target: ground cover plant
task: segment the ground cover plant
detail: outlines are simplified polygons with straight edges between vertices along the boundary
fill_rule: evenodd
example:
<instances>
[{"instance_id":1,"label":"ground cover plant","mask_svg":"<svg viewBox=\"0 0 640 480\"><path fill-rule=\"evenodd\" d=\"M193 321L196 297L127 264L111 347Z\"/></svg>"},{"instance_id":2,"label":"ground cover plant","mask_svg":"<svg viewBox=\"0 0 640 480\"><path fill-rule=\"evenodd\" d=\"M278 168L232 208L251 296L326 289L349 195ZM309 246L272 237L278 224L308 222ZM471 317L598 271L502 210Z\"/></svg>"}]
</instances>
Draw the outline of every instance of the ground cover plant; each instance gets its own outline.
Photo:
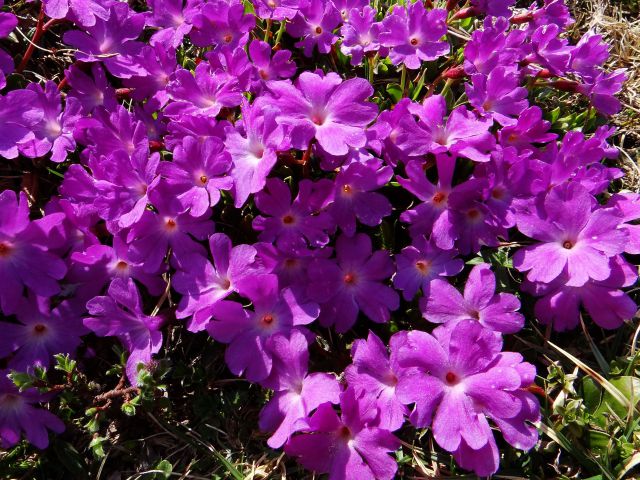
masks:
<instances>
[{"instance_id":1,"label":"ground cover plant","mask_svg":"<svg viewBox=\"0 0 640 480\"><path fill-rule=\"evenodd\" d=\"M464 477L621 479L634 477L640 464L637 293L640 199L619 149L626 137L615 125L619 111L632 116L635 108L619 98L626 79L636 74L612 66L611 46L595 28L576 29L571 9L561 0L526 3L504 0L370 2L363 0L57 0L0 2L0 478L300 478L367 479Z\"/></svg>"}]
</instances>

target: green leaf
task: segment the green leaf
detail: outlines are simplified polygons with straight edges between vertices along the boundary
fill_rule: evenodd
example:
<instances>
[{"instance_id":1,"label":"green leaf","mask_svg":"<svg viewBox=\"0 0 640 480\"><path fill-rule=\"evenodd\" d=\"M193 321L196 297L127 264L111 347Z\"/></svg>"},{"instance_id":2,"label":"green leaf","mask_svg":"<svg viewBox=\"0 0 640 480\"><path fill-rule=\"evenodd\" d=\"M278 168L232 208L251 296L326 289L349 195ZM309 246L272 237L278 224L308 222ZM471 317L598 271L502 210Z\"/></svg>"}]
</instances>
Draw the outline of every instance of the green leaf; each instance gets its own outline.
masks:
<instances>
[{"instance_id":1,"label":"green leaf","mask_svg":"<svg viewBox=\"0 0 640 480\"><path fill-rule=\"evenodd\" d=\"M52 443L53 450L58 460L69 474L69 478L73 478L79 480L89 478L87 471L87 467L82 457L76 449L69 443L61 441L56 441Z\"/></svg>"},{"instance_id":2,"label":"green leaf","mask_svg":"<svg viewBox=\"0 0 640 480\"><path fill-rule=\"evenodd\" d=\"M400 85L395 83L394 83L387 85L386 90L393 99L396 103L397 102L402 98L403 94L402 89Z\"/></svg>"},{"instance_id":3,"label":"green leaf","mask_svg":"<svg viewBox=\"0 0 640 480\"><path fill-rule=\"evenodd\" d=\"M173 473L173 468L172 464L168 461L163 459L156 465L155 470L163 472L161 473L156 473L154 476L155 479L160 480L165 480L170 478L172 471Z\"/></svg>"}]
</instances>

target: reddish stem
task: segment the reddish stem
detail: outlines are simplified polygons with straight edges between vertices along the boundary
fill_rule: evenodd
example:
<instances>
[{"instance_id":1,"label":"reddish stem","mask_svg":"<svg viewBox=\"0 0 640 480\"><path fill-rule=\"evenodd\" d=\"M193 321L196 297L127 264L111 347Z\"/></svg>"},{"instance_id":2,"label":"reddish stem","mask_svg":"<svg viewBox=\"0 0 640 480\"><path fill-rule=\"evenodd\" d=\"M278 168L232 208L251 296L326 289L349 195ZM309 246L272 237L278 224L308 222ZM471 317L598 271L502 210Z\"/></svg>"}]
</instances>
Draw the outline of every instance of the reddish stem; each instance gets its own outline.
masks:
<instances>
[{"instance_id":1,"label":"reddish stem","mask_svg":"<svg viewBox=\"0 0 640 480\"><path fill-rule=\"evenodd\" d=\"M17 73L21 73L26 67L35 49L38 42L44 33L44 5L42 5L40 11L37 22L36 30L32 39L26 51L20 64L16 70Z\"/></svg>"}]
</instances>

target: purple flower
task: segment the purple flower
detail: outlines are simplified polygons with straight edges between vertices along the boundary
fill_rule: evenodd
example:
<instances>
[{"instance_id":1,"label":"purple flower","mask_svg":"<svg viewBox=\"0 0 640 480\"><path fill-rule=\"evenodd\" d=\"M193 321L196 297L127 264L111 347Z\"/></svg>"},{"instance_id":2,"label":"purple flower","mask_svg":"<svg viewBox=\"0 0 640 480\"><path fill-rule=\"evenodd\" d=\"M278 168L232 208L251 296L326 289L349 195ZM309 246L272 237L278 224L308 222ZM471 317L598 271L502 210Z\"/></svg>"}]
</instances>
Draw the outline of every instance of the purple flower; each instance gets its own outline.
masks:
<instances>
[{"instance_id":1,"label":"purple flower","mask_svg":"<svg viewBox=\"0 0 640 480\"><path fill-rule=\"evenodd\" d=\"M112 111L116 109L117 101L114 88L111 86L106 78L103 67L97 63L90 64L91 76L84 72L80 67L73 64L65 72L65 77L72 88L66 99L74 99L80 102L84 115L89 114L98 107L103 107L108 111Z\"/></svg>"},{"instance_id":2,"label":"purple flower","mask_svg":"<svg viewBox=\"0 0 640 480\"><path fill-rule=\"evenodd\" d=\"M118 150L109 155L99 159L100 167L106 178L100 175L95 183L98 194L95 199L94 203L100 216L110 223L112 232L132 226L141 219L149 201L149 195L158 185L160 178L156 173L160 159L160 154L156 153L150 155L147 149L138 149L130 156L122 150ZM99 162L92 162L92 166Z\"/></svg>"},{"instance_id":3,"label":"purple flower","mask_svg":"<svg viewBox=\"0 0 640 480\"><path fill-rule=\"evenodd\" d=\"M609 73L601 72L596 76L585 80L584 84L579 84L577 91L588 97L592 105L601 113L605 115L613 115L619 112L621 107L620 101L615 97L622 89L623 84L626 80L627 76L624 69L618 69Z\"/></svg>"},{"instance_id":4,"label":"purple flower","mask_svg":"<svg viewBox=\"0 0 640 480\"><path fill-rule=\"evenodd\" d=\"M149 365L153 354L158 353L162 345L163 336L160 330L164 320L161 316L148 316L143 313L141 300L139 292L132 279L115 278L109 287L107 296L99 296L94 298L87 303L87 308L91 317L84 318L84 325L99 336L117 336L130 353L126 366L126 372L130 382L134 386L138 384L138 368L139 364Z\"/></svg>"},{"instance_id":5,"label":"purple flower","mask_svg":"<svg viewBox=\"0 0 640 480\"><path fill-rule=\"evenodd\" d=\"M607 203L607 208L613 208L617 210L622 217L623 222L618 228L625 230L628 234L628 241L624 252L635 255L640 254L640 225L627 223L635 220L640 219L640 194L630 193L621 193L611 196Z\"/></svg>"},{"instance_id":6,"label":"purple flower","mask_svg":"<svg viewBox=\"0 0 640 480\"><path fill-rule=\"evenodd\" d=\"M376 11L368 5L361 9L352 9L349 14L349 23L345 23L341 28L340 33L343 38L340 47L341 52L345 55L351 56L351 65L356 66L362 62L364 55L370 52L376 52L380 49L379 36L382 27L380 23L375 23Z\"/></svg>"},{"instance_id":7,"label":"purple flower","mask_svg":"<svg viewBox=\"0 0 640 480\"><path fill-rule=\"evenodd\" d=\"M552 123L542 119L543 113L539 106L532 106L523 111L519 116L516 124L503 127L498 133L499 144L505 148L510 146L517 148L519 152L532 151L534 143L547 143L557 139L557 134L548 132Z\"/></svg>"},{"instance_id":8,"label":"purple flower","mask_svg":"<svg viewBox=\"0 0 640 480\"><path fill-rule=\"evenodd\" d=\"M133 225L127 236L127 241L130 245L130 256L135 261L144 263L144 270L149 273L158 271L170 248L171 248L171 258L178 266L187 257L193 253L204 255L204 248L191 237L202 241L214 232L214 223L209 219L211 211L207 210L203 216L197 217L192 216L189 211L184 212L178 202L174 199L175 194L167 187L152 190L150 194L150 200L158 212L156 213L146 209L139 221Z\"/></svg>"},{"instance_id":9,"label":"purple flower","mask_svg":"<svg viewBox=\"0 0 640 480\"><path fill-rule=\"evenodd\" d=\"M127 4L116 2L110 6L108 19L96 18L94 25L86 27L86 33L78 30L71 30L64 33L63 42L78 49L75 53L76 59L83 62L103 62L110 73L119 78L126 78L144 73L138 62L138 56L143 45L142 43L135 41L143 31L145 21L143 14L133 13Z\"/></svg>"},{"instance_id":10,"label":"purple flower","mask_svg":"<svg viewBox=\"0 0 640 480\"><path fill-rule=\"evenodd\" d=\"M367 140L364 128L375 119L378 110L376 105L366 100L373 94L373 89L367 80L360 78L354 78L344 81L335 73L331 72L323 77L315 73L304 72L297 78L295 86L287 81L270 82L267 87L276 96L275 103L280 110L279 120L291 127L291 143L294 148L306 150L311 139L315 137L319 145L330 155L346 155L350 148L363 148L366 144Z\"/></svg>"},{"instance_id":11,"label":"purple flower","mask_svg":"<svg viewBox=\"0 0 640 480\"><path fill-rule=\"evenodd\" d=\"M209 207L215 206L220 199L220 190L230 190L233 184L233 180L227 173L231 165L231 156L224 148L222 141L212 136L201 143L193 137L185 137L183 144L175 148L172 162L160 162L159 171L165 179L165 183L171 187L182 207L195 217L203 215Z\"/></svg>"},{"instance_id":12,"label":"purple flower","mask_svg":"<svg viewBox=\"0 0 640 480\"><path fill-rule=\"evenodd\" d=\"M13 13L7 12L0 12L0 40L6 37L14 30L18 23L18 19ZM5 76L13 72L14 68L13 58L6 52L0 48L0 89L3 89L6 85L6 80ZM0 7L3 3L3 0L0 3Z\"/></svg>"},{"instance_id":13,"label":"purple flower","mask_svg":"<svg viewBox=\"0 0 640 480\"><path fill-rule=\"evenodd\" d=\"M583 35L577 44L571 51L571 58L569 66L571 70L578 73L583 76L594 77L599 73L601 67L609 57L609 46L603 39L601 35L596 35L592 30Z\"/></svg>"},{"instance_id":14,"label":"purple flower","mask_svg":"<svg viewBox=\"0 0 640 480\"><path fill-rule=\"evenodd\" d=\"M489 75L476 74L471 77L471 84L465 85L466 91L470 104L476 108L480 113L490 116L502 125L510 125L517 122L516 118L528 107L528 89L519 86L519 76L505 67L500 66L493 69Z\"/></svg>"},{"instance_id":15,"label":"purple flower","mask_svg":"<svg viewBox=\"0 0 640 480\"><path fill-rule=\"evenodd\" d=\"M396 388L398 397L404 404L415 404L409 420L418 428L431 427L436 441L441 447L463 459L476 459L464 462L465 467L474 470L478 475L485 476L494 473L498 467L498 453L488 419L494 420L503 433L507 442L521 449L530 449L537 442L537 430L524 422L539 420L539 407L531 395L521 389L533 380L535 369L530 364L522 363L522 357L514 352L500 353L502 338L473 321L463 320L451 328L440 327L431 334L419 331L404 333L404 344L398 347L398 361L403 370ZM474 451L480 454L470 458L466 454ZM490 453L489 457L482 459L482 452Z\"/></svg>"},{"instance_id":16,"label":"purple flower","mask_svg":"<svg viewBox=\"0 0 640 480\"><path fill-rule=\"evenodd\" d=\"M184 256L180 266L173 278L173 287L183 296L176 313L177 318L185 318L194 315L188 324L188 330L194 332L203 330L210 319L216 303L232 293L237 292L243 278L263 272L255 260L257 252L253 246L247 245L240 245L233 247L231 241L226 235L220 233L212 235L209 239L209 247L213 260L213 264L205 257L196 253Z\"/></svg>"},{"instance_id":17,"label":"purple flower","mask_svg":"<svg viewBox=\"0 0 640 480\"><path fill-rule=\"evenodd\" d=\"M382 46L390 48L389 57L394 65L403 64L410 69L419 69L422 61L432 61L448 53L450 49L449 44L441 39L447 32L446 20L447 12L443 9L434 9L427 11L421 1L408 4L407 8L397 5L393 10L382 22L382 31L379 36L379 41Z\"/></svg>"},{"instance_id":18,"label":"purple flower","mask_svg":"<svg viewBox=\"0 0 640 480\"><path fill-rule=\"evenodd\" d=\"M353 236L356 230L356 218L365 225L370 226L379 225L384 217L391 214L392 208L388 199L383 195L374 191L385 185L392 178L393 170L388 166L380 167L380 161L376 159L368 164L354 162L340 171L336 177L334 184L334 192L333 201L329 208L329 212L337 224L346 235Z\"/></svg>"},{"instance_id":19,"label":"purple flower","mask_svg":"<svg viewBox=\"0 0 640 480\"><path fill-rule=\"evenodd\" d=\"M106 284L117 278L127 279L131 278L139 281L146 287L152 295L160 295L166 287L165 282L155 272L151 274L146 272L142 263L131 260L129 256L129 248L120 235L114 235L113 240L113 246L101 245L91 245L84 251L71 254L72 265L66 280L70 284L79 284L74 296L74 300L84 299L84 303L100 293Z\"/></svg>"},{"instance_id":20,"label":"purple flower","mask_svg":"<svg viewBox=\"0 0 640 480\"><path fill-rule=\"evenodd\" d=\"M6 315L16 312L25 286L35 294L44 297L51 297L60 291L58 280L63 278L67 270L64 261L46 250L53 246L49 240L49 233L59 225L65 217L63 213L52 214L34 222L29 221L29 208L26 195L21 192L18 197L12 190L4 190L0 195L0 285L0 309Z\"/></svg>"},{"instance_id":21,"label":"purple flower","mask_svg":"<svg viewBox=\"0 0 640 480\"><path fill-rule=\"evenodd\" d=\"M474 31L470 40L467 44L464 51L464 69L467 74L481 73L488 76L494 68L500 66L511 68L523 59L526 54L523 43L527 37L527 32L518 29L507 32L510 26L509 21L505 18L497 18L487 17L484 22L483 28Z\"/></svg>"},{"instance_id":22,"label":"purple flower","mask_svg":"<svg viewBox=\"0 0 640 480\"><path fill-rule=\"evenodd\" d=\"M31 128L35 135L32 140L20 142L19 147L20 153L31 158L41 157L51 151L51 161L59 163L65 161L69 152L73 152L76 147L73 132L76 122L80 118L81 104L74 98L68 98L63 112L61 104L61 97L56 84L52 81L47 81L44 89L38 84L30 84L27 89L36 93L38 97L36 104L43 114L42 119Z\"/></svg>"},{"instance_id":23,"label":"purple flower","mask_svg":"<svg viewBox=\"0 0 640 480\"><path fill-rule=\"evenodd\" d=\"M482 12L490 16L499 17L511 17L512 13L511 8L517 2L514 0L472 0L471 2L473 6L477 8Z\"/></svg>"},{"instance_id":24,"label":"purple flower","mask_svg":"<svg viewBox=\"0 0 640 480\"><path fill-rule=\"evenodd\" d=\"M332 182L326 179L315 182L304 179L298 183L299 190L298 195L292 202L290 189L285 182L277 178L270 178L262 191L256 194L255 199L256 206L262 214L270 215L267 217L260 215L253 220L253 229L260 232L259 240L267 242L274 242L284 251L294 251L305 248L307 242L312 247L325 246L329 241L328 232L334 229L334 222L328 213L319 210L326 204L333 187Z\"/></svg>"},{"instance_id":25,"label":"purple flower","mask_svg":"<svg viewBox=\"0 0 640 480\"><path fill-rule=\"evenodd\" d=\"M49 396L41 394L34 388L21 392L8 377L8 370L0 371L0 448L9 449L19 443L23 432L26 439L37 448L42 449L47 448L49 442L47 429L56 433L62 433L66 427L62 421L47 410L34 407L33 404L47 401Z\"/></svg>"},{"instance_id":26,"label":"purple flower","mask_svg":"<svg viewBox=\"0 0 640 480\"><path fill-rule=\"evenodd\" d=\"M167 46L177 49L182 43L184 38L192 29L191 19L196 12L199 2L192 0L188 0L186 6L182 6L185 2L182 0L149 0L148 4L152 13L147 18L146 23L150 26L159 27L159 30L151 36L150 43L152 46L159 45Z\"/></svg>"},{"instance_id":27,"label":"purple flower","mask_svg":"<svg viewBox=\"0 0 640 480\"><path fill-rule=\"evenodd\" d=\"M97 17L102 20L108 20L109 16L109 9L104 7L109 7L114 3L110 0L99 2L95 0L43 0L44 11L47 16L54 19L68 19L84 27L90 27L95 25Z\"/></svg>"},{"instance_id":28,"label":"purple flower","mask_svg":"<svg viewBox=\"0 0 640 480\"><path fill-rule=\"evenodd\" d=\"M0 95L0 129L3 133L0 137L0 156L9 159L15 159L18 155L18 144L27 142L35 139L35 135L31 127L40 122L43 116L43 111L37 108L38 97L36 93L30 90L13 90L4 95Z\"/></svg>"},{"instance_id":29,"label":"purple flower","mask_svg":"<svg viewBox=\"0 0 640 480\"><path fill-rule=\"evenodd\" d=\"M80 316L67 302L63 302L55 308L51 309L47 298L31 296L21 302L16 314L19 323L0 322L3 334L0 338L0 358L7 357L13 354L8 363L10 369L24 372L32 370L35 366L48 368L54 355L60 353L73 355L80 342L80 335L86 333Z\"/></svg>"},{"instance_id":30,"label":"purple flower","mask_svg":"<svg viewBox=\"0 0 640 480\"><path fill-rule=\"evenodd\" d=\"M256 9L256 14L258 18L265 19L271 19L279 21L290 20L295 16L302 6L307 4L307 0L254 0L253 4Z\"/></svg>"},{"instance_id":31,"label":"purple flower","mask_svg":"<svg viewBox=\"0 0 640 480\"><path fill-rule=\"evenodd\" d=\"M306 335L300 330L292 330L288 336L282 334L274 335L269 346L273 362L271 375L263 382L264 386L275 390L274 395L261 411L259 423L261 430L274 432L267 442L271 448L279 448L287 441L294 432L306 427L306 417L320 405L326 402L338 404L341 390L340 385L334 375L326 373L307 373L309 357L309 341Z\"/></svg>"},{"instance_id":32,"label":"purple flower","mask_svg":"<svg viewBox=\"0 0 640 480\"><path fill-rule=\"evenodd\" d=\"M436 164L438 176L438 183L434 185L426 176L424 162L413 160L407 164L405 169L408 179L398 177L398 181L402 187L418 197L422 202L415 207L402 213L399 219L411 224L410 233L414 238L429 235L434 242L436 246L444 250L451 250L457 237L454 224L453 214L449 205L449 197L465 186L466 181L456 187L452 187L453 176L455 165L454 159L445 154L436 156Z\"/></svg>"},{"instance_id":33,"label":"purple flower","mask_svg":"<svg viewBox=\"0 0 640 480\"><path fill-rule=\"evenodd\" d=\"M257 74L257 79L254 83L254 90L260 91L264 82L271 80L275 80L289 78L293 76L296 70L296 65L291 59L291 51L287 50L279 50L272 54L272 50L269 43L258 40L253 40L249 46L249 53Z\"/></svg>"},{"instance_id":34,"label":"purple flower","mask_svg":"<svg viewBox=\"0 0 640 480\"><path fill-rule=\"evenodd\" d=\"M199 47L205 47L212 46L225 47L233 49L239 46L244 47L247 42L250 31L255 27L255 17L251 15L245 15L243 2L228 2L221 0L215 0L199 7L191 20L193 27L190 37L194 44Z\"/></svg>"},{"instance_id":35,"label":"purple flower","mask_svg":"<svg viewBox=\"0 0 640 480\"><path fill-rule=\"evenodd\" d=\"M127 87L134 88L130 96L134 99L140 101L149 99L153 99L157 104L157 108L164 106L168 100L168 94L166 89L171 77L177 66L176 59L175 50L161 46L153 46L155 47L145 46L143 49L140 56L141 65L144 70L143 74L133 76L122 81Z\"/></svg>"},{"instance_id":36,"label":"purple flower","mask_svg":"<svg viewBox=\"0 0 640 480\"><path fill-rule=\"evenodd\" d=\"M599 326L605 329L615 329L620 327L624 322L633 318L638 310L636 303L620 288L632 286L637 280L637 269L623 260L620 255L610 260L611 275L605 280L601 281L591 280L579 287L567 286L568 275L565 273L549 284L525 284L522 289L542 298L535 304L535 314L540 323L546 325L552 325L554 331L563 331L575 329L580 323L580 306L582 305L593 321Z\"/></svg>"},{"instance_id":37,"label":"purple flower","mask_svg":"<svg viewBox=\"0 0 640 480\"><path fill-rule=\"evenodd\" d=\"M570 183L553 189L544 200L541 212L525 212L517 215L518 229L528 237L536 239L540 242L521 249L513 256L513 264L520 271L528 271L527 280L549 283L566 270L567 275L567 286L580 287L591 279L598 281L606 280L611 272L609 264L610 258L624 251L628 236L625 231L617 228L622 219L616 210L601 208L593 210L594 198L578 183Z\"/></svg>"},{"instance_id":38,"label":"purple flower","mask_svg":"<svg viewBox=\"0 0 640 480\"><path fill-rule=\"evenodd\" d=\"M91 117L82 117L75 126L74 137L80 143L88 147L82 152L85 157L91 157L90 153L96 157L112 155L116 151L121 150L131 155L138 149L147 151L149 142L147 129L143 122L139 121L134 115L121 105L117 105L114 111L108 111L103 108L98 108L93 112ZM98 164L94 166L90 165L94 172L105 170ZM104 175L106 179L109 175Z\"/></svg>"},{"instance_id":39,"label":"purple flower","mask_svg":"<svg viewBox=\"0 0 640 480\"><path fill-rule=\"evenodd\" d=\"M412 245L404 248L395 257L397 270L393 278L393 284L395 288L402 291L405 300L409 301L414 298L420 288L424 296L428 296L435 280L442 276L452 276L458 274L464 267L464 262L456 257L456 250L443 250L437 247L433 240L427 241L424 236L417 236L414 240Z\"/></svg>"},{"instance_id":40,"label":"purple flower","mask_svg":"<svg viewBox=\"0 0 640 480\"><path fill-rule=\"evenodd\" d=\"M442 323L451 327L464 320L474 320L491 330L503 333L515 333L523 327L524 317L516 311L520 308L520 303L517 297L508 293L495 293L496 284L494 275L487 263L474 266L470 273L464 289L464 296L460 294L458 290L443 280L434 280L429 295L421 300L421 308L426 319L435 323Z\"/></svg>"},{"instance_id":41,"label":"purple flower","mask_svg":"<svg viewBox=\"0 0 640 480\"><path fill-rule=\"evenodd\" d=\"M391 340L391 356L387 351L386 346L373 332L369 332L367 340L360 339L355 341L352 347L351 352L353 363L345 369L345 377L350 388L354 388L357 394L364 392L366 396L371 396L376 399L376 405L379 411L378 427L391 431L397 430L404 424L404 418L408 413L408 408L398 400L396 394L396 387L401 370L397 357L397 347L401 341L401 335L393 336Z\"/></svg>"},{"instance_id":42,"label":"purple flower","mask_svg":"<svg viewBox=\"0 0 640 480\"><path fill-rule=\"evenodd\" d=\"M411 116L407 115L401 122L401 131L398 135L397 146L408 155L423 155L427 153L438 154L448 152L454 156L462 156L478 162L490 161L488 153L495 145L494 137L489 131L493 123L491 119L484 119L478 118L464 106L456 107L449 115L446 121L447 107L445 98L440 95L434 95L426 98L422 104L410 104L409 113L418 117L417 121Z\"/></svg>"},{"instance_id":43,"label":"purple flower","mask_svg":"<svg viewBox=\"0 0 640 480\"><path fill-rule=\"evenodd\" d=\"M297 14L287 28L288 33L294 37L304 37L301 41L297 42L295 46L303 49L305 56L311 57L314 47L317 46L318 50L321 54L326 54L330 52L332 46L339 38L331 32L341 24L340 14L331 1L321 0L309 0L305 5L301 6Z\"/></svg>"},{"instance_id":44,"label":"purple flower","mask_svg":"<svg viewBox=\"0 0 640 480\"><path fill-rule=\"evenodd\" d=\"M251 193L257 193L264 188L266 179L277 160L277 151L287 145L283 128L277 121L277 110L269 107L262 107L256 104L250 105L245 101L241 106L242 119L237 123L235 128L231 127L226 129L227 137L224 144L232 157L233 162L231 174L234 180L233 192L234 196L234 204L238 208L244 204Z\"/></svg>"},{"instance_id":45,"label":"purple flower","mask_svg":"<svg viewBox=\"0 0 640 480\"><path fill-rule=\"evenodd\" d=\"M167 86L167 91L172 102L165 108L165 114L172 118L177 118L183 115L214 116L218 115L223 107L234 107L240 105L242 98L242 93L239 87L237 79L223 72L212 72L210 66L203 62L197 66L194 73L184 69L178 69L173 75L171 80Z\"/></svg>"},{"instance_id":46,"label":"purple flower","mask_svg":"<svg viewBox=\"0 0 640 480\"><path fill-rule=\"evenodd\" d=\"M389 480L393 478L397 469L396 461L387 454L396 450L400 445L399 440L387 430L377 426L376 419L378 412L374 399L369 396L356 396L354 389L350 388L340 395L341 416L339 418L330 403L323 403L309 419L304 433L293 436L285 446L285 451L288 455L295 456L304 467L319 473L329 473L329 480L340 480L350 478L366 480Z\"/></svg>"},{"instance_id":47,"label":"purple flower","mask_svg":"<svg viewBox=\"0 0 640 480\"><path fill-rule=\"evenodd\" d=\"M320 324L326 327L333 325L338 333L344 333L354 325L360 310L375 323L386 323L390 317L390 310L396 310L399 305L399 298L396 292L384 283L393 273L393 263L387 251L381 250L372 253L371 238L365 234L360 233L352 237L340 236L336 243L336 260L316 259L310 263L308 270L310 280L308 290L309 296L321 304Z\"/></svg>"},{"instance_id":48,"label":"purple flower","mask_svg":"<svg viewBox=\"0 0 640 480\"><path fill-rule=\"evenodd\" d=\"M288 288L280 290L276 276L271 274L251 276L242 280L238 290L253 303L253 311L246 310L240 303L224 300L217 303L211 308L214 320L208 323L206 329L215 340L229 344L225 353L225 359L230 371L237 375L245 374L249 381L258 382L268 377L271 372L273 363L270 345L273 336L280 333L287 333L294 329L312 322L317 318L319 312L317 304L303 300L299 292Z\"/></svg>"}]
</instances>

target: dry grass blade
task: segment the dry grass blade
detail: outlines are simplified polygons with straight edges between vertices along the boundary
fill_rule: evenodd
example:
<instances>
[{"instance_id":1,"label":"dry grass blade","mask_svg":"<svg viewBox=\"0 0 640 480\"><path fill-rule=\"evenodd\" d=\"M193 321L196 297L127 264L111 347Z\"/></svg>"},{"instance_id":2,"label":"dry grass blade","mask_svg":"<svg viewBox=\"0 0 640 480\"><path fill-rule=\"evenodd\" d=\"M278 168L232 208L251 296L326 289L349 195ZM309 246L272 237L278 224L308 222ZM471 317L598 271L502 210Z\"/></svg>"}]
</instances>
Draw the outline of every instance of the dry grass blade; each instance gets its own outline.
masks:
<instances>
[{"instance_id":1,"label":"dry grass blade","mask_svg":"<svg viewBox=\"0 0 640 480\"><path fill-rule=\"evenodd\" d=\"M592 378L604 389L611 394L613 398L623 406L629 410L633 409L631 402L612 384L607 379L577 358L552 342L548 342L548 344L569 359L584 372Z\"/></svg>"}]
</instances>

